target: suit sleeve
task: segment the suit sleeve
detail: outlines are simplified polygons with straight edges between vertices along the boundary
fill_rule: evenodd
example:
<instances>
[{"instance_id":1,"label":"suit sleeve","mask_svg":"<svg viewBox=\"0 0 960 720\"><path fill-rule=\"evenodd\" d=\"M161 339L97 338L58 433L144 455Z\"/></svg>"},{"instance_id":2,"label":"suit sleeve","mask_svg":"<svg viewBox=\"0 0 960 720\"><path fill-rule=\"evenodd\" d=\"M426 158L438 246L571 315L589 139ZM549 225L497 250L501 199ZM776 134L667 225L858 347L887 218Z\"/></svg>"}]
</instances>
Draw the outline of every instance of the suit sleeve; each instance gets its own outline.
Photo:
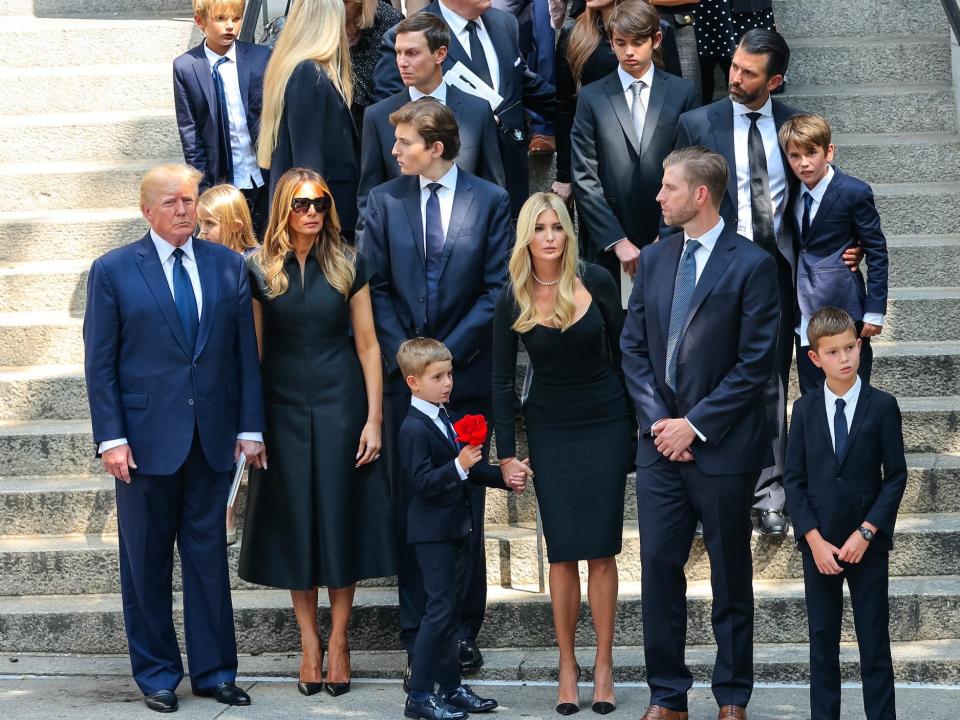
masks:
<instances>
[{"instance_id":1,"label":"suit sleeve","mask_svg":"<svg viewBox=\"0 0 960 720\"><path fill-rule=\"evenodd\" d=\"M889 537L893 536L896 519L900 503L906 487L907 471L904 449L901 412L895 399L889 396L881 418L881 457L883 472L883 478L880 491L876 500L867 513L865 519L876 526Z\"/></svg>"},{"instance_id":2,"label":"suit sleeve","mask_svg":"<svg viewBox=\"0 0 960 720\"><path fill-rule=\"evenodd\" d=\"M628 310L620 342L622 357L622 366L627 387L636 409L641 433L645 435L649 433L653 424L672 415L660 394L651 362L645 324L646 315L644 291L646 271L644 261L650 254L641 252L638 262L638 269L629 301Z\"/></svg>"},{"instance_id":3,"label":"suit sleeve","mask_svg":"<svg viewBox=\"0 0 960 720\"><path fill-rule=\"evenodd\" d=\"M206 175L208 160L208 154L197 128L196 113L191 103L188 90L177 66L174 64L173 76L175 108L178 129L185 162ZM201 191L206 188L200 187Z\"/></svg>"},{"instance_id":4,"label":"suit sleeve","mask_svg":"<svg viewBox=\"0 0 960 720\"><path fill-rule=\"evenodd\" d=\"M380 101L403 90L404 86L397 65L395 43L395 31L392 29L383 34L378 57L374 72L374 101Z\"/></svg>"},{"instance_id":5,"label":"suit sleeve","mask_svg":"<svg viewBox=\"0 0 960 720\"><path fill-rule=\"evenodd\" d=\"M87 285L87 301L83 325L85 378L91 414L94 444L127 436L121 405L118 374L121 327L118 302L102 259L98 259L92 264Z\"/></svg>"},{"instance_id":6,"label":"suit sleeve","mask_svg":"<svg viewBox=\"0 0 960 720\"><path fill-rule=\"evenodd\" d=\"M462 483L453 458L438 467L434 467L429 439L423 432L411 431L402 427L400 445L404 460L404 465L409 473L412 486L415 492L426 497L434 497L448 492L460 486Z\"/></svg>"},{"instance_id":7,"label":"suit sleeve","mask_svg":"<svg viewBox=\"0 0 960 720\"><path fill-rule=\"evenodd\" d=\"M543 116L547 122L554 122L556 107L556 88L541 76L530 70L523 55L519 50L519 26L515 17L507 15L511 22L513 35L513 47L517 48L519 63L517 68L521 74L523 106ZM514 61L510 58L499 58L500 63Z\"/></svg>"},{"instance_id":8,"label":"suit sleeve","mask_svg":"<svg viewBox=\"0 0 960 720\"><path fill-rule=\"evenodd\" d=\"M741 416L755 401L773 371L779 327L780 305L776 265L773 257L765 253L755 265L746 281L741 302L741 314L739 328L730 330L739 332L738 361L711 393L697 403L685 416L706 437L708 442L719 443Z\"/></svg>"},{"instance_id":9,"label":"suit sleeve","mask_svg":"<svg viewBox=\"0 0 960 720\"><path fill-rule=\"evenodd\" d=\"M557 43L555 57L555 74L557 85L556 116L555 120L556 134L556 174L558 182L571 183L571 139L570 135L577 103L577 88L567 56L567 52L570 30L569 26L565 26L561 32Z\"/></svg>"},{"instance_id":10,"label":"suit sleeve","mask_svg":"<svg viewBox=\"0 0 960 720\"><path fill-rule=\"evenodd\" d=\"M512 287L508 285L502 291L497 301L494 317L493 328L492 381L492 409L498 458L514 457L516 453L514 404L516 362L518 347L518 337L512 326L515 319L513 311L514 299Z\"/></svg>"},{"instance_id":11,"label":"suit sleeve","mask_svg":"<svg viewBox=\"0 0 960 720\"><path fill-rule=\"evenodd\" d=\"M372 117L367 117L363 124L361 148L361 170L358 189L358 220L356 231L359 235L362 230L365 219L365 209L368 195L373 188L387 181L387 176L382 154L382 147L376 123Z\"/></svg>"},{"instance_id":12,"label":"suit sleeve","mask_svg":"<svg viewBox=\"0 0 960 720\"><path fill-rule=\"evenodd\" d=\"M504 482L502 474L499 467L491 465L484 459L469 470L468 481L474 484L481 485L492 489L511 490Z\"/></svg>"},{"instance_id":13,"label":"suit sleeve","mask_svg":"<svg viewBox=\"0 0 960 720\"><path fill-rule=\"evenodd\" d=\"M589 278L589 290L603 317L610 356L611 364L619 374L622 370L622 360L619 340L622 334L624 323L624 316L619 288L608 271L600 266L590 266L588 273L585 273L585 279Z\"/></svg>"},{"instance_id":14,"label":"suit sleeve","mask_svg":"<svg viewBox=\"0 0 960 720\"><path fill-rule=\"evenodd\" d=\"M477 173L480 177L500 187L506 187L506 177L499 145L498 132L492 111L488 103L484 102L483 126L481 135L482 149L480 156L480 166Z\"/></svg>"},{"instance_id":15,"label":"suit sleeve","mask_svg":"<svg viewBox=\"0 0 960 720\"><path fill-rule=\"evenodd\" d=\"M793 521L795 538L799 541L808 532L818 527L819 523L808 500L807 489L806 444L804 420L809 403L802 404L795 404L787 443L783 481L787 508Z\"/></svg>"},{"instance_id":16,"label":"suit sleeve","mask_svg":"<svg viewBox=\"0 0 960 720\"><path fill-rule=\"evenodd\" d=\"M888 257L886 240L881 228L880 218L875 204L873 192L869 187L865 187L855 204L853 215L856 238L864 251L868 268L867 279L867 295L864 308L864 313L877 313L882 315L886 313L888 286Z\"/></svg>"},{"instance_id":17,"label":"suit sleeve","mask_svg":"<svg viewBox=\"0 0 960 720\"><path fill-rule=\"evenodd\" d=\"M263 399L261 370L253 316L249 275L245 263L241 260L238 285L238 313L237 344L240 373L240 401L237 433L263 432L265 428L265 419Z\"/></svg>"}]
</instances>

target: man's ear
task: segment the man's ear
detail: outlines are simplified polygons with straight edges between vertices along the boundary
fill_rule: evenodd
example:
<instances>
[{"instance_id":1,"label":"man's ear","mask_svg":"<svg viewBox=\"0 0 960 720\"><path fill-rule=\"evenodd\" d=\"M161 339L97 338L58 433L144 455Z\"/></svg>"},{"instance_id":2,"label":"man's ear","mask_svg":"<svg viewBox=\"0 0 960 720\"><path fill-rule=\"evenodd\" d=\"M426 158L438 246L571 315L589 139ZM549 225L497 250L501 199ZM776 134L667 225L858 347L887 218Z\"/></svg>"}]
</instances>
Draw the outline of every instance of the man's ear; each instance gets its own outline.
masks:
<instances>
[{"instance_id":1,"label":"man's ear","mask_svg":"<svg viewBox=\"0 0 960 720\"><path fill-rule=\"evenodd\" d=\"M436 52L436 56L438 60L442 63L446 58L448 54L448 48L445 46L441 46Z\"/></svg>"}]
</instances>

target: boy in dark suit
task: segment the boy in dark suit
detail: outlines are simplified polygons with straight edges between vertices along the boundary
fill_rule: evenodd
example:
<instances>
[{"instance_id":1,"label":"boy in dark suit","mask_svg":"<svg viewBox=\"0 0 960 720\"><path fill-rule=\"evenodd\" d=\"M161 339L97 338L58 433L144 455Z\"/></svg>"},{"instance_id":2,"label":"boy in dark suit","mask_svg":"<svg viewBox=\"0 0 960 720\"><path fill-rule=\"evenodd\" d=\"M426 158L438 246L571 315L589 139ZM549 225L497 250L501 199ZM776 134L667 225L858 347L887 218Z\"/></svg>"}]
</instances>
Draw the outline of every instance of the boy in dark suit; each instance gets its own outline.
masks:
<instances>
[{"instance_id":1,"label":"boy in dark suit","mask_svg":"<svg viewBox=\"0 0 960 720\"><path fill-rule=\"evenodd\" d=\"M810 641L811 713L813 720L839 720L841 701L839 651L843 605L843 579L848 581L859 648L866 720L888 720L895 717L894 682L888 628L888 561L897 513L907 479L900 413L895 397L873 388L857 374L862 340L857 337L854 320L840 308L826 307L813 314L807 329L810 361L824 372L826 380L820 387L795 401L788 443L784 479L787 506L794 523L797 546L802 551Z\"/></svg>"},{"instance_id":2,"label":"boy in dark suit","mask_svg":"<svg viewBox=\"0 0 960 720\"><path fill-rule=\"evenodd\" d=\"M262 104L263 78L270 55L270 48L238 41L244 10L244 0L193 0L194 19L205 35L205 41L174 60L174 85L177 122L186 163L203 172L200 193L218 183L231 183L242 191L250 207L255 230L259 237L265 229L268 213L268 189L267 172L256 165L256 149Z\"/></svg>"},{"instance_id":3,"label":"boy in dark suit","mask_svg":"<svg viewBox=\"0 0 960 720\"><path fill-rule=\"evenodd\" d=\"M452 354L440 341L419 337L401 343L396 358L411 393L411 403L399 434L402 474L401 501L406 508L406 543L413 546L422 579L426 607L415 638L405 717L429 720L464 720L468 713L489 712L497 707L496 700L480 698L462 681L456 633L459 620L459 606L467 569L467 538L475 531L466 481L507 489L499 471L483 460L482 445L460 445L446 408L453 386ZM520 489L524 480L511 478L511 486Z\"/></svg>"},{"instance_id":4,"label":"boy in dark suit","mask_svg":"<svg viewBox=\"0 0 960 720\"><path fill-rule=\"evenodd\" d=\"M808 342L806 329L810 318L819 309L828 306L840 307L853 317L861 344L859 374L864 382L869 382L872 365L870 338L881 332L886 308L888 260L886 243L870 186L832 166L834 154L830 125L823 117L803 113L787 120L778 131L779 141L793 172L800 182L787 212L794 224L794 237L798 239L796 291L800 317L796 332L798 374L801 392L805 395L823 385L824 374L805 352ZM858 267L846 272L843 254L852 246L863 248L869 270L867 283Z\"/></svg>"}]
</instances>

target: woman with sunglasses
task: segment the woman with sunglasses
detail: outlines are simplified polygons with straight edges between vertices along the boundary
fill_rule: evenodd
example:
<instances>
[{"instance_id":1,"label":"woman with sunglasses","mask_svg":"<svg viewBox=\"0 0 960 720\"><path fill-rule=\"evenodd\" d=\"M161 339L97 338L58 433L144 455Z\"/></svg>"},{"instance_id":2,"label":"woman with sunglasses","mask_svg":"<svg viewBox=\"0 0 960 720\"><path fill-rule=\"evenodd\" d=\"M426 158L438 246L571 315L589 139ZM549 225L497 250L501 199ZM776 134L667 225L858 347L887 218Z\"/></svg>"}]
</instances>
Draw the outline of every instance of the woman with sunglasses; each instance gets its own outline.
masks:
<instances>
[{"instance_id":1,"label":"woman with sunglasses","mask_svg":"<svg viewBox=\"0 0 960 720\"><path fill-rule=\"evenodd\" d=\"M393 525L387 484L381 461L382 377L380 349L375 332L366 263L340 236L341 224L327 183L315 171L294 167L278 179L262 248L248 258L257 338L261 355L269 457L265 469L252 478L239 569L240 577L250 582L290 590L303 648L297 689L306 696L322 690L323 645L317 631L318 587L328 587L331 623L328 645L327 692L334 697L350 690L350 665L347 629L357 580L395 574Z\"/></svg>"}]
</instances>

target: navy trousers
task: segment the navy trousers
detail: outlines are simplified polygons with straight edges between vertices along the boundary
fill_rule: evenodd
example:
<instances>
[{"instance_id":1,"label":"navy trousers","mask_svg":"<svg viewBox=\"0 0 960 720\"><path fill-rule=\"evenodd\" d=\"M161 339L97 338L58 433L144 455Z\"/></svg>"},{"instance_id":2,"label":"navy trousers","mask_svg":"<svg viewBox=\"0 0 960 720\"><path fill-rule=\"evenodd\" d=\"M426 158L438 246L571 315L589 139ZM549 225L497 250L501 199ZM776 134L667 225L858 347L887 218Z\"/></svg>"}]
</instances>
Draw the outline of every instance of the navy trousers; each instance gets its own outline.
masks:
<instances>
[{"instance_id":1,"label":"navy trousers","mask_svg":"<svg viewBox=\"0 0 960 720\"><path fill-rule=\"evenodd\" d=\"M163 689L174 690L183 678L183 666L172 614L173 546L177 543L182 567L184 630L192 687L196 690L211 690L221 683L235 681L237 658L226 551L224 514L230 482L229 473L216 472L209 467L196 434L184 466L171 476L151 476L134 473L130 484L116 480L119 539L120 573L124 618L134 679L144 695Z\"/></svg>"}]
</instances>

